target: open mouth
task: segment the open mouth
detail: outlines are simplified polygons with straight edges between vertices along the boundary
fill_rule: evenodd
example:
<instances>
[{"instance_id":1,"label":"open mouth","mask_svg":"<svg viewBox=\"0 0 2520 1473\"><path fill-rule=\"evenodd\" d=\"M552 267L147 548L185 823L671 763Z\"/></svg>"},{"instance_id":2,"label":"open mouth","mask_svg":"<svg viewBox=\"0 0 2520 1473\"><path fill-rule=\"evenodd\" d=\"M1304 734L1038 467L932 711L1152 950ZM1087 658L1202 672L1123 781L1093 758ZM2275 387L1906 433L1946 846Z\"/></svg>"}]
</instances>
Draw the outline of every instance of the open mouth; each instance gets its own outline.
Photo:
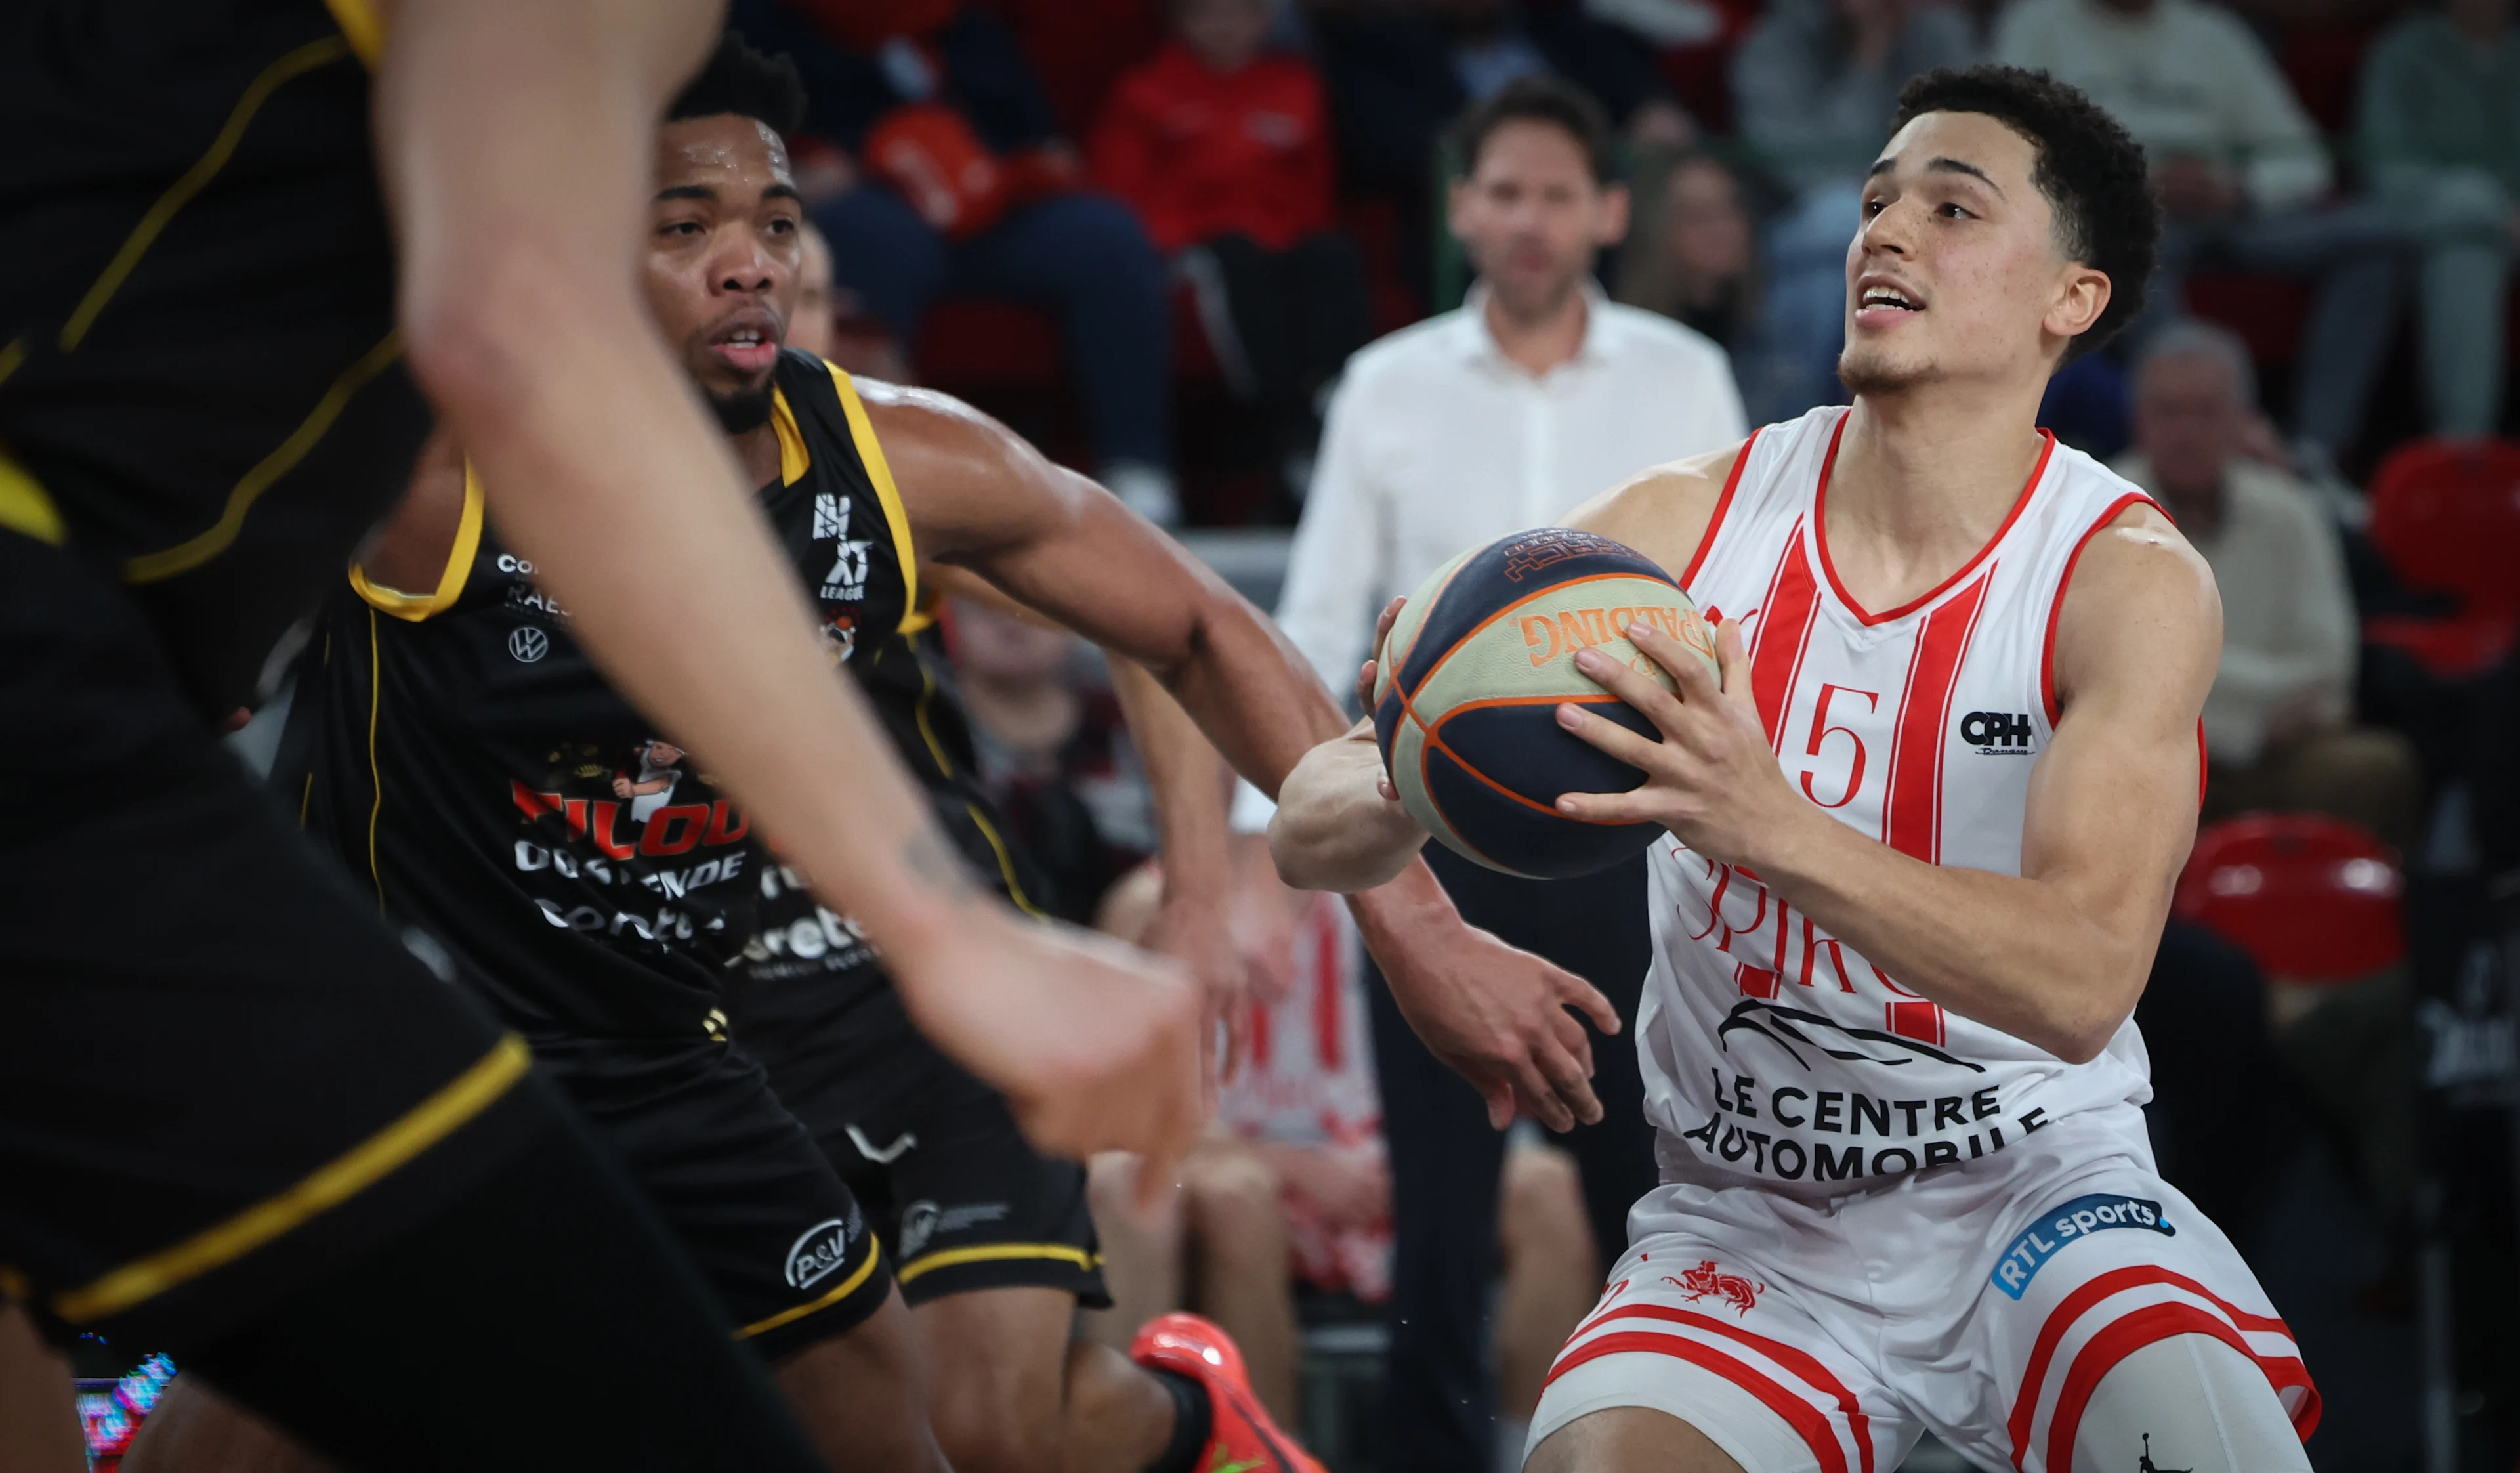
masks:
<instances>
[{"instance_id":1,"label":"open mouth","mask_svg":"<svg viewBox=\"0 0 2520 1473\"><path fill-rule=\"evenodd\" d=\"M1896 288L1876 286L1865 290L1858 300L1861 309L1884 308L1912 312L1923 310L1922 304Z\"/></svg>"},{"instance_id":2,"label":"open mouth","mask_svg":"<svg viewBox=\"0 0 2520 1473\"><path fill-rule=\"evenodd\" d=\"M765 322L747 321L733 325L713 338L708 346L731 367L747 375L758 372L775 364L781 345L774 328Z\"/></svg>"}]
</instances>

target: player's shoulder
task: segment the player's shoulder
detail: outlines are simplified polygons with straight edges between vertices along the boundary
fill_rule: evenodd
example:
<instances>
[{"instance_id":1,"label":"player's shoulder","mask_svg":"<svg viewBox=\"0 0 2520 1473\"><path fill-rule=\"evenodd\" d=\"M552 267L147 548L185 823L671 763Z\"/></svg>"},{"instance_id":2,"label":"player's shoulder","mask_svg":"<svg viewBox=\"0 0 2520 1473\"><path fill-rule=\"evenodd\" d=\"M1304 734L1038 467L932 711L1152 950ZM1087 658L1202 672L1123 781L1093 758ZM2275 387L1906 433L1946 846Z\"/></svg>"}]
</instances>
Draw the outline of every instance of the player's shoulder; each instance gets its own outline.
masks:
<instances>
[{"instance_id":1,"label":"player's shoulder","mask_svg":"<svg viewBox=\"0 0 2520 1473\"><path fill-rule=\"evenodd\" d=\"M2212 569L2165 511L2135 483L2078 453L2073 470L2096 478L2085 489L2096 508L2086 527L2077 529L2052 629L2054 675L2059 691L2069 693L2102 677L2156 682L2174 667L2209 682L2222 643L2222 607Z\"/></svg>"},{"instance_id":2,"label":"player's shoulder","mask_svg":"<svg viewBox=\"0 0 2520 1473\"><path fill-rule=\"evenodd\" d=\"M1748 452L1748 439L1695 455L1649 467L1583 504L1564 520L1567 525L1626 543L1674 572L1688 566L1710 529L1741 456Z\"/></svg>"}]
</instances>

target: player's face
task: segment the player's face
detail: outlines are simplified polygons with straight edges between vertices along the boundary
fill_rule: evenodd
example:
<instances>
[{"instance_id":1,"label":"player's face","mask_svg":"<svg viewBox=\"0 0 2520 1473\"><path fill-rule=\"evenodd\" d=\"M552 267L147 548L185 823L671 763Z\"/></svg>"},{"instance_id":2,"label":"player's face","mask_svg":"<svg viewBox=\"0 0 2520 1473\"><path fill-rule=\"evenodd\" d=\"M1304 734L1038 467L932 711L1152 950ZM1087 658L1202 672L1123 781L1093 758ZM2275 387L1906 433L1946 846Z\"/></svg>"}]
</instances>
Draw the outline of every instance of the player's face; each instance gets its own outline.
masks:
<instances>
[{"instance_id":1,"label":"player's face","mask_svg":"<svg viewBox=\"0 0 2520 1473\"><path fill-rule=\"evenodd\" d=\"M1846 344L1838 371L1849 388L1860 393L1885 393L1931 382L1965 379L2012 382L2033 374L2043 382L2070 337L2090 327L2108 300L2106 275L2065 258L2055 242L2053 210L2031 177L2038 157L2031 141L1984 114L1935 113L1916 117L1888 142L1866 184L1861 224L1847 254Z\"/></svg>"},{"instance_id":2,"label":"player's face","mask_svg":"<svg viewBox=\"0 0 2520 1473\"><path fill-rule=\"evenodd\" d=\"M801 207L783 145L769 128L747 117L724 115L665 123L659 130L644 283L652 311L669 342L678 346L688 372L724 415L731 402L757 402L765 413L771 374L796 304L802 259Z\"/></svg>"},{"instance_id":3,"label":"player's face","mask_svg":"<svg viewBox=\"0 0 2520 1473\"><path fill-rule=\"evenodd\" d=\"M1590 267L1598 251L1625 236L1628 205L1625 189L1598 185L1581 143L1564 128L1546 122L1516 119L1497 125L1481 145L1473 172L1453 186L1449 222L1482 280L1513 315L1522 316L1554 306Z\"/></svg>"}]
</instances>

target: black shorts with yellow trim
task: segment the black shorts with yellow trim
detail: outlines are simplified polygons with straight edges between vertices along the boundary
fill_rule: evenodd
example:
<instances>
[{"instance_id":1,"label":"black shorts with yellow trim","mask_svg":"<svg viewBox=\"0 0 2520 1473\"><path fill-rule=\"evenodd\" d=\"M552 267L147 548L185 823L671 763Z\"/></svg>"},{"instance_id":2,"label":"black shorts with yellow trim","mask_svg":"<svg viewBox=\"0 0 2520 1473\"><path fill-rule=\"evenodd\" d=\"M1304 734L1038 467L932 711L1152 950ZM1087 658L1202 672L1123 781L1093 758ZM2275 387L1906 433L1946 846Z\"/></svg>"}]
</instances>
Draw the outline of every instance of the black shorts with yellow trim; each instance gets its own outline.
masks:
<instances>
[{"instance_id":1,"label":"black shorts with yellow trim","mask_svg":"<svg viewBox=\"0 0 2520 1473\"><path fill-rule=\"evenodd\" d=\"M558 1118L564 1106L528 1077L529 1054L379 919L376 904L307 844L189 706L149 621L113 578L67 550L0 529L0 764L10 795L0 833L0 1290L32 1306L54 1330L94 1330L138 1348L178 1352L248 1324L288 1296L316 1286L428 1220Z\"/></svg>"},{"instance_id":2,"label":"black shorts with yellow trim","mask_svg":"<svg viewBox=\"0 0 2520 1473\"><path fill-rule=\"evenodd\" d=\"M803 1125L775 1097L764 1070L742 1050L722 1041L536 1040L536 1057L603 1138L722 1301L734 1332L773 1361L861 1324L882 1305L892 1284L874 1222Z\"/></svg>"},{"instance_id":3,"label":"black shorts with yellow trim","mask_svg":"<svg viewBox=\"0 0 2520 1473\"><path fill-rule=\"evenodd\" d=\"M890 987L855 990L832 986L831 991L858 998L843 1014L812 1020L744 1005L759 990L739 989L733 1010L738 1042L760 1058L781 1100L804 1122L885 1238L904 1296L913 1307L956 1293L1002 1287L1047 1287L1066 1292L1091 1309L1110 1306L1081 1165L1042 1156L1025 1140L1000 1095L939 1054L915 1032Z\"/></svg>"}]
</instances>

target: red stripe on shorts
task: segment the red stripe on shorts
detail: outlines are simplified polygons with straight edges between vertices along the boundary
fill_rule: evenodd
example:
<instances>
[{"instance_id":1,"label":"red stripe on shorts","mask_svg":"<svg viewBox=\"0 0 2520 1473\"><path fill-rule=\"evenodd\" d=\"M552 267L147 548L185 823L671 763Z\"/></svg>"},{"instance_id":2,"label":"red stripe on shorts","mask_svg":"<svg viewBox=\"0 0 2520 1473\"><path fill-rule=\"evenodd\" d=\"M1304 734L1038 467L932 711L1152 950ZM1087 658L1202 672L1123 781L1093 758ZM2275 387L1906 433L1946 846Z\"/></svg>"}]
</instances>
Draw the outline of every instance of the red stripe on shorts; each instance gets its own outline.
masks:
<instances>
[{"instance_id":1,"label":"red stripe on shorts","mask_svg":"<svg viewBox=\"0 0 2520 1473\"><path fill-rule=\"evenodd\" d=\"M1578 1336L1597 1325L1618 1318L1649 1318L1688 1325L1730 1338L1761 1352L1816 1388L1833 1398L1845 1415L1858 1448L1862 1473L1872 1473L1873 1461L1868 1423L1856 1396L1820 1359L1799 1349L1705 1313L1673 1307L1640 1303L1614 1309L1597 1316L1574 1332Z\"/></svg>"},{"instance_id":2,"label":"red stripe on shorts","mask_svg":"<svg viewBox=\"0 0 2520 1473\"><path fill-rule=\"evenodd\" d=\"M2260 1357L2230 1324L2191 1303L2170 1302L2148 1306L2122 1316L2093 1336L2077 1356L2063 1383L2048 1436L2045 1473L2071 1473L2075 1438L2090 1398L2109 1370L2138 1349L2181 1334L2204 1334L2228 1345L2257 1363L2277 1391L2297 1385L2308 1392L2301 1413L2293 1417L2296 1433L2306 1440L2318 1420L2318 1399L2299 1358Z\"/></svg>"},{"instance_id":3,"label":"red stripe on shorts","mask_svg":"<svg viewBox=\"0 0 2520 1473\"><path fill-rule=\"evenodd\" d=\"M1543 1389L1572 1369L1601 1357L1626 1353L1661 1354L1684 1359L1726 1378L1754 1396L1787 1422L1799 1434L1826 1473L1848 1473L1844 1451L1824 1413L1764 1373L1716 1349L1678 1335L1654 1331L1630 1331L1604 1335L1562 1354ZM1869 1465L1868 1447L1865 1462Z\"/></svg>"},{"instance_id":4,"label":"red stripe on shorts","mask_svg":"<svg viewBox=\"0 0 2520 1473\"><path fill-rule=\"evenodd\" d=\"M2098 1274L2067 1295L2048 1315L2037 1337L2007 1427L2015 1469L2022 1468L2031 1425L2047 1371L2058 1344L2073 1324L2100 1301L2128 1289L2150 1284L2170 1285L2208 1300L2241 1329L2291 1335L2281 1318L2246 1312L2191 1278L2160 1266L2137 1265ZM2317 1419L2316 1389L2307 1411L2311 1422L2301 1430L2305 1439Z\"/></svg>"}]
</instances>

